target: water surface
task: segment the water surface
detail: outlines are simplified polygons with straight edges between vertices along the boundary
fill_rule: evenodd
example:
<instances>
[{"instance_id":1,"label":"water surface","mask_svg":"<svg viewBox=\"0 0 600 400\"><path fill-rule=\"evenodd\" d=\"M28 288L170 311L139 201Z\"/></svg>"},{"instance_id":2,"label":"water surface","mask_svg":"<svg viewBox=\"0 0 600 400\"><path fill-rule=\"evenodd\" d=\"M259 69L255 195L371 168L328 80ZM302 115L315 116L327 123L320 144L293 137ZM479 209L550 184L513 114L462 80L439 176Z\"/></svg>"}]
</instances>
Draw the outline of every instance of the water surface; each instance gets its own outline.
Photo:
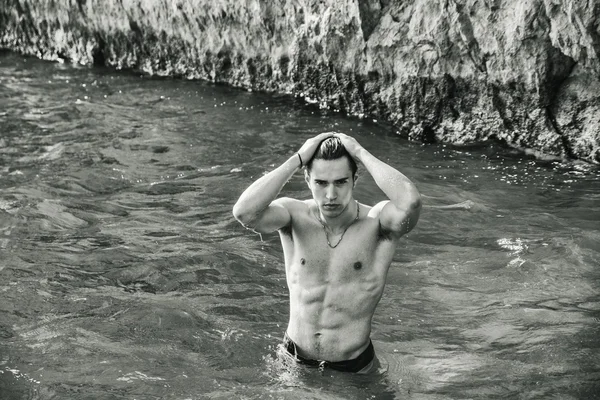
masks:
<instances>
[{"instance_id":1,"label":"water surface","mask_svg":"<svg viewBox=\"0 0 600 400\"><path fill-rule=\"evenodd\" d=\"M200 82L152 78L102 69L45 62L0 52L0 398L5 399L585 399L600 398L600 184L598 168L584 163L538 158L497 146L457 147L409 143L381 124L353 119L300 104L289 97L264 95ZM391 267L385 292L374 318L372 337L383 366L379 374L368 377L290 368L275 356L289 316L281 246L277 234L260 237L242 228L231 216L232 205L246 186L293 154L307 138L330 129L352 134L367 149L411 178L425 196L426 205L417 228L402 240ZM374 204L384 197L363 168L355 194L360 202ZM283 195L301 198L311 196L299 173L286 185ZM429 207L472 200L469 211L450 211Z\"/></svg>"}]
</instances>

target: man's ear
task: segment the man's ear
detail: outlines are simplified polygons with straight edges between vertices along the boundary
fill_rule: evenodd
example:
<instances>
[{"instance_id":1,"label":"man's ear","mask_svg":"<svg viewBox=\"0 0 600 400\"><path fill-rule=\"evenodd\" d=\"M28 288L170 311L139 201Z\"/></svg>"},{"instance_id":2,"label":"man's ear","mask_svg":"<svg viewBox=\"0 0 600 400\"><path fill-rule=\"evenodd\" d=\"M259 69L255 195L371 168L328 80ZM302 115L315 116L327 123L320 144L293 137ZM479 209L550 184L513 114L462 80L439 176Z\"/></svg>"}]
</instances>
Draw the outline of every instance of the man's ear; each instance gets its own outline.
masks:
<instances>
[{"instance_id":1,"label":"man's ear","mask_svg":"<svg viewBox=\"0 0 600 400\"><path fill-rule=\"evenodd\" d=\"M357 173L355 175L354 173L353 182L353 189L356 185L356 183L359 177Z\"/></svg>"},{"instance_id":2,"label":"man's ear","mask_svg":"<svg viewBox=\"0 0 600 400\"><path fill-rule=\"evenodd\" d=\"M310 175L307 169L305 169L304 172L305 181L310 187Z\"/></svg>"}]
</instances>

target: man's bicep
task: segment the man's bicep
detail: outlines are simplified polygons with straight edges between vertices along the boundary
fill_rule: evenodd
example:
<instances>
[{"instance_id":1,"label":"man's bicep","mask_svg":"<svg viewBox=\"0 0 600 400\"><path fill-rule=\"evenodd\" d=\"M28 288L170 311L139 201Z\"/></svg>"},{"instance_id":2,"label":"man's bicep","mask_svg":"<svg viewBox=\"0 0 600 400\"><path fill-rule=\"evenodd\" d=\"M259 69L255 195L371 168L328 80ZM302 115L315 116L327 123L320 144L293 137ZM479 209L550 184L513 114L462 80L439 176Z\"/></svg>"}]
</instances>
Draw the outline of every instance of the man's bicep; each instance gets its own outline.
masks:
<instances>
[{"instance_id":1,"label":"man's bicep","mask_svg":"<svg viewBox=\"0 0 600 400\"><path fill-rule=\"evenodd\" d=\"M286 199L282 198L273 201L265 210L260 213L249 228L260 233L270 233L289 225L291 221L291 216Z\"/></svg>"},{"instance_id":2,"label":"man's bicep","mask_svg":"<svg viewBox=\"0 0 600 400\"><path fill-rule=\"evenodd\" d=\"M383 231L395 236L399 237L411 231L418 221L420 212L420 207L411 207L407 209L399 209L390 201L386 201L376 205L380 207L379 215L380 229Z\"/></svg>"}]
</instances>

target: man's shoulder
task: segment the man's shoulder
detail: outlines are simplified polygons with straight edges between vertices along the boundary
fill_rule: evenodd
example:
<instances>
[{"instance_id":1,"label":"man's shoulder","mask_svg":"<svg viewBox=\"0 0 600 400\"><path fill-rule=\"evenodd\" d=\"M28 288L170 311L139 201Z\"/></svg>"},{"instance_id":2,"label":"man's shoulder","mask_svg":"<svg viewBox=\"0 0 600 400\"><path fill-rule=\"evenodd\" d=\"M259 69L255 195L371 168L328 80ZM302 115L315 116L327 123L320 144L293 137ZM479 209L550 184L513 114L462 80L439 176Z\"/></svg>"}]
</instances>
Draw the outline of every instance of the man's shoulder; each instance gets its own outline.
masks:
<instances>
[{"instance_id":1,"label":"man's shoulder","mask_svg":"<svg viewBox=\"0 0 600 400\"><path fill-rule=\"evenodd\" d=\"M301 229L304 220L303 216L309 214L312 200L303 200L287 197L280 197L273 202L273 203L283 207L288 211L291 217L289 224L283 227L279 230L283 235L292 238L292 229Z\"/></svg>"}]
</instances>

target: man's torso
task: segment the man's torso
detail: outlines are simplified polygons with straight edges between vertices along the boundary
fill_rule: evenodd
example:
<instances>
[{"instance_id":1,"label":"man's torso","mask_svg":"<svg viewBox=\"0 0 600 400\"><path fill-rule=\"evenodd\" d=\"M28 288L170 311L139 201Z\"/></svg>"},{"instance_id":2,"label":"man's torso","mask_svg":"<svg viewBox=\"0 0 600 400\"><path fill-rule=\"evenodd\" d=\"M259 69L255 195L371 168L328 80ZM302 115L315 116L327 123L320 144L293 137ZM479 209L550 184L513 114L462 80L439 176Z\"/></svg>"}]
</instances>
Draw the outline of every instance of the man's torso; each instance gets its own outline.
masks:
<instances>
[{"instance_id":1,"label":"man's torso","mask_svg":"<svg viewBox=\"0 0 600 400\"><path fill-rule=\"evenodd\" d=\"M317 219L311 202L299 202L291 213L292 221L291 226L280 231L285 258L287 281L290 293L290 319L287 333L296 343L302 356L321 360L336 361L351 359L359 355L368 345L373 314L383 292L388 269L394 255L396 240L381 235L378 218L368 215L370 208L361 204L361 218L348 227L336 248L329 247L323 226ZM340 235L329 237L332 247L340 240Z\"/></svg>"}]
</instances>

